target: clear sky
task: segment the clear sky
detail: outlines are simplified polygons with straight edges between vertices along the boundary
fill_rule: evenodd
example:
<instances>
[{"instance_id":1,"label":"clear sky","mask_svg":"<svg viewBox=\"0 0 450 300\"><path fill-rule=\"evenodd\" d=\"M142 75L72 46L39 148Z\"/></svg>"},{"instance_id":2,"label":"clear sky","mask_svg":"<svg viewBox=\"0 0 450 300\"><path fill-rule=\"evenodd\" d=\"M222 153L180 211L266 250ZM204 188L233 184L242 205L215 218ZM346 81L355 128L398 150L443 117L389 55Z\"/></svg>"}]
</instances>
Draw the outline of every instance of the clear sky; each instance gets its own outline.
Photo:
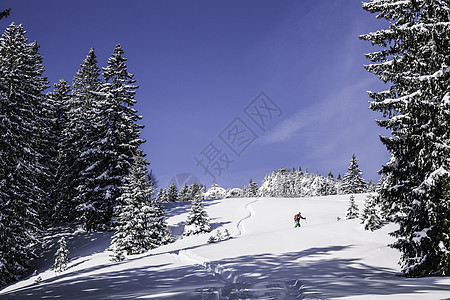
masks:
<instances>
[{"instance_id":1,"label":"clear sky","mask_svg":"<svg viewBox=\"0 0 450 300\"><path fill-rule=\"evenodd\" d=\"M128 70L135 75L139 88L136 96L137 108L145 126L142 135L147 141L143 147L161 186L167 186L171 178L180 173L192 173L208 187L214 180L223 187L240 187L252 178L259 183L265 174L281 167L300 167L326 176L330 170L335 175L346 172L351 157L354 152L366 179L378 180L377 172L389 156L377 135L384 133L373 121L380 115L369 110L367 91L385 88L375 76L364 70L363 64L368 63L363 54L375 50L368 42L360 41L358 35L380 29L386 25L361 8L361 0L304 0L300 1L258 0L189 1L185 0L136 1L90 0L64 1L2 0L0 10L11 8L11 16L0 21L1 31L12 22L23 24L30 42L37 39L50 83L56 82L62 77L70 82L91 47L95 48L100 66L104 66L117 43L121 43L128 58Z\"/></svg>"}]
</instances>

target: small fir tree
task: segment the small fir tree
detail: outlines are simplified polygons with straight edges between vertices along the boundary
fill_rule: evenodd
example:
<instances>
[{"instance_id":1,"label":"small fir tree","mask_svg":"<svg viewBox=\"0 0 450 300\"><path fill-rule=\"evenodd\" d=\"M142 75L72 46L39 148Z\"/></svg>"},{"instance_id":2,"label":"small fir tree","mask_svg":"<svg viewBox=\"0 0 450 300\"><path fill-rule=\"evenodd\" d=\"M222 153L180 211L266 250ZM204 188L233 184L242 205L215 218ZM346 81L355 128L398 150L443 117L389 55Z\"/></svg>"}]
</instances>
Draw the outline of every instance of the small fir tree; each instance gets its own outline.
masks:
<instances>
[{"instance_id":1,"label":"small fir tree","mask_svg":"<svg viewBox=\"0 0 450 300\"><path fill-rule=\"evenodd\" d=\"M355 202L355 198L354 195L351 195L350 197L349 206L347 210L347 213L346 218L349 219L353 219L358 218L359 214L359 210L358 207Z\"/></svg>"},{"instance_id":2,"label":"small fir tree","mask_svg":"<svg viewBox=\"0 0 450 300\"><path fill-rule=\"evenodd\" d=\"M368 196L365 201L365 205L362 212L361 217L361 224L363 224L364 229L367 230L373 231L378 229L381 227L382 223L381 219L378 213L376 205L377 205L377 199L378 195L368 195Z\"/></svg>"},{"instance_id":3,"label":"small fir tree","mask_svg":"<svg viewBox=\"0 0 450 300\"><path fill-rule=\"evenodd\" d=\"M55 260L53 265L52 268L55 272L62 272L66 270L67 269L67 265L69 261L68 254L69 256L69 252L67 248L66 242L64 237L63 237L58 241L59 249L56 251L55 256Z\"/></svg>"},{"instance_id":4,"label":"small fir tree","mask_svg":"<svg viewBox=\"0 0 450 300\"><path fill-rule=\"evenodd\" d=\"M202 206L202 202L199 198L195 198L191 204L191 209L186 222L184 231L183 235L185 236L201 234L210 232L211 230L207 213Z\"/></svg>"},{"instance_id":5,"label":"small fir tree","mask_svg":"<svg viewBox=\"0 0 450 300\"><path fill-rule=\"evenodd\" d=\"M359 168L355 154L353 154L347 171L342 181L342 191L347 194L358 193L362 193L366 191L366 183L362 176L362 172Z\"/></svg>"}]
</instances>

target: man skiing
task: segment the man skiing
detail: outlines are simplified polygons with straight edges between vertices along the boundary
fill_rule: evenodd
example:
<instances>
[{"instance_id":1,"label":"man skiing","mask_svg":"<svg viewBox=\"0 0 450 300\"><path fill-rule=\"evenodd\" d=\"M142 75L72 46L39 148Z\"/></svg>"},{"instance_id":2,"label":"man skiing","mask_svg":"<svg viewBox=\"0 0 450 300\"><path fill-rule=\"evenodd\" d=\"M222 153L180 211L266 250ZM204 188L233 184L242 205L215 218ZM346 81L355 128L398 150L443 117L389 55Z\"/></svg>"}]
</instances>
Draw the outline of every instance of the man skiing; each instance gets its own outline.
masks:
<instances>
[{"instance_id":1,"label":"man skiing","mask_svg":"<svg viewBox=\"0 0 450 300\"><path fill-rule=\"evenodd\" d=\"M294 228L301 227L300 223L300 219L302 219L306 220L306 217L304 217L300 214L302 213L300 212L294 216L294 220L295 224Z\"/></svg>"}]
</instances>

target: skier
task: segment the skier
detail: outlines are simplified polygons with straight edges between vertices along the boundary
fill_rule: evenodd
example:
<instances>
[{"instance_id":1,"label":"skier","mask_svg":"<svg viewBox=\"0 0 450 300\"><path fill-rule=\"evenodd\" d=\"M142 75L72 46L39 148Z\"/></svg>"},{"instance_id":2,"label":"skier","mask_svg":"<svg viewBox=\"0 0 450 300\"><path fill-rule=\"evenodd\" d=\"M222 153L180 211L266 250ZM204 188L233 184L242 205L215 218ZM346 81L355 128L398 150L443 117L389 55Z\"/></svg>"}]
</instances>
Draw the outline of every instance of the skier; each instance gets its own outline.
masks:
<instances>
[{"instance_id":1,"label":"skier","mask_svg":"<svg viewBox=\"0 0 450 300\"><path fill-rule=\"evenodd\" d=\"M300 212L294 216L294 220L295 224L294 228L301 227L300 223L300 219L302 219L306 220L306 217L304 217L300 214L302 213Z\"/></svg>"}]
</instances>

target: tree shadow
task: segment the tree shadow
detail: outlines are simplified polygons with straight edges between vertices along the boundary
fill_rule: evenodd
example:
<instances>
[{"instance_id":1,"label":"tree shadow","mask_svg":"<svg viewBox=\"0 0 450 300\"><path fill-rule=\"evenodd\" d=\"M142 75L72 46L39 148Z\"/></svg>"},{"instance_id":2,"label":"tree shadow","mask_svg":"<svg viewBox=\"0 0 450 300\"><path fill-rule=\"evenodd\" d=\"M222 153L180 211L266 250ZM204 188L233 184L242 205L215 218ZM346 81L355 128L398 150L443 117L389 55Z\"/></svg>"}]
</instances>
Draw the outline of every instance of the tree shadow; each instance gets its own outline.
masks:
<instances>
[{"instance_id":1,"label":"tree shadow","mask_svg":"<svg viewBox=\"0 0 450 300\"><path fill-rule=\"evenodd\" d=\"M303 251L287 253L280 255L266 254L243 256L236 258L222 260L215 262L226 268L232 269L238 274L242 282L255 282L287 281L295 279L301 281L308 291L308 297L314 296L323 299L367 295L367 294L379 296L388 295L420 293L434 291L450 291L450 284L442 284L437 282L438 278L429 278L409 279L396 276L396 270L386 268L370 266L356 259L348 258L333 258L331 253L341 251L353 246L339 246L316 248L311 248ZM322 258L330 254L330 258Z\"/></svg>"},{"instance_id":2,"label":"tree shadow","mask_svg":"<svg viewBox=\"0 0 450 300\"><path fill-rule=\"evenodd\" d=\"M212 231L217 229L227 224L230 224L231 222L232 221L227 221L225 222L210 222L211 230Z\"/></svg>"},{"instance_id":3,"label":"tree shadow","mask_svg":"<svg viewBox=\"0 0 450 300\"><path fill-rule=\"evenodd\" d=\"M299 281L303 286L302 297L322 299L369 295L376 298L387 295L400 297L406 294L417 294L437 291L444 292L450 290L450 284L436 282L438 278L409 279L395 276L395 270L367 265L354 258L336 258L340 253L353 245L344 246L317 247L299 251L280 254L267 253L255 255L247 255L210 262L211 265L220 266L221 270L230 270L238 275L238 280L232 283L228 282L225 277L199 266L180 266L169 262L124 269L121 264L130 263L143 257L130 259L123 262L111 263L96 266L78 271L67 271L53 278L49 278L39 283L0 295L2 299L47 299L52 298L69 299L132 299L150 295L158 299L188 299L195 296L196 291L209 289L214 286L218 290L227 286L231 288L259 286L264 282L267 286L272 283ZM198 245L189 249L194 249L206 245ZM169 253L176 254L177 250Z\"/></svg>"},{"instance_id":4,"label":"tree shadow","mask_svg":"<svg viewBox=\"0 0 450 300\"><path fill-rule=\"evenodd\" d=\"M134 299L151 295L157 299L189 299L195 290L205 285L214 286L220 285L213 276L205 272L193 272L193 266L184 266L175 268L167 269L167 264L155 265L110 272L102 272L96 275L89 275L90 272L100 270L106 266L98 266L89 270L85 270L81 273L75 272L70 272L59 276L52 279L48 279L40 283L7 293L1 295L2 300L40 299ZM82 275L75 278L73 276Z\"/></svg>"},{"instance_id":5,"label":"tree shadow","mask_svg":"<svg viewBox=\"0 0 450 300\"><path fill-rule=\"evenodd\" d=\"M168 203L163 203L164 206L166 211L165 216L167 218L173 217L185 213L189 212L191 206L191 202L166 202Z\"/></svg>"},{"instance_id":6,"label":"tree shadow","mask_svg":"<svg viewBox=\"0 0 450 300\"><path fill-rule=\"evenodd\" d=\"M45 235L42 236L43 243L36 246L35 251L39 256L31 261L29 271L26 275L25 278L31 275L35 270L40 271L48 269L54 264L54 255L58 247L57 241L62 237L65 238L69 252L69 259L75 260L81 257L89 256L93 254L103 252L109 245L113 232L86 232L79 229L79 224L75 223L53 226L45 229Z\"/></svg>"}]
</instances>

